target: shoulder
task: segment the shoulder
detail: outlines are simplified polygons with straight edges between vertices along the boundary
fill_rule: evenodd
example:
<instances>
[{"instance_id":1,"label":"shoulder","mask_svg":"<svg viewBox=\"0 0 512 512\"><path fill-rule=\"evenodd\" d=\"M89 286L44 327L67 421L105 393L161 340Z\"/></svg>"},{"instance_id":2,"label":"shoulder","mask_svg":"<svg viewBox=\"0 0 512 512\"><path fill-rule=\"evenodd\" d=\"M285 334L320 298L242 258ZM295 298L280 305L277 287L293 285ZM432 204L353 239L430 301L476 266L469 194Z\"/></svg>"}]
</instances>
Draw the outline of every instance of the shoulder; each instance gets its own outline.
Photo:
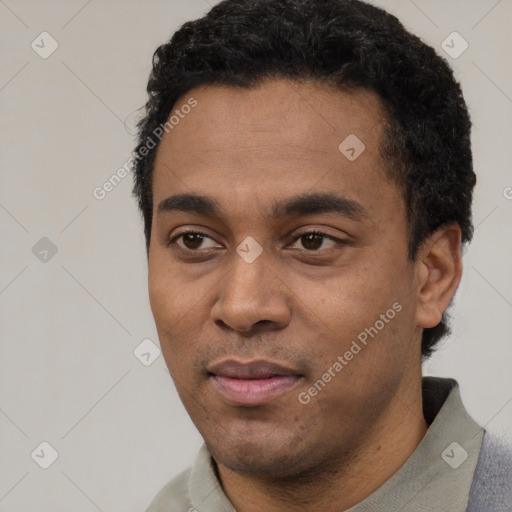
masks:
<instances>
[{"instance_id":1,"label":"shoulder","mask_svg":"<svg viewBox=\"0 0 512 512\"><path fill-rule=\"evenodd\" d=\"M490 512L509 512L512 508L512 444L503 437L485 432L471 488L467 512L479 512L483 510Z\"/></svg>"},{"instance_id":2,"label":"shoulder","mask_svg":"<svg viewBox=\"0 0 512 512\"><path fill-rule=\"evenodd\" d=\"M188 512L190 508L193 511L188 495L188 483L190 476L191 468L186 469L171 480L160 490L146 510L146 512Z\"/></svg>"}]
</instances>

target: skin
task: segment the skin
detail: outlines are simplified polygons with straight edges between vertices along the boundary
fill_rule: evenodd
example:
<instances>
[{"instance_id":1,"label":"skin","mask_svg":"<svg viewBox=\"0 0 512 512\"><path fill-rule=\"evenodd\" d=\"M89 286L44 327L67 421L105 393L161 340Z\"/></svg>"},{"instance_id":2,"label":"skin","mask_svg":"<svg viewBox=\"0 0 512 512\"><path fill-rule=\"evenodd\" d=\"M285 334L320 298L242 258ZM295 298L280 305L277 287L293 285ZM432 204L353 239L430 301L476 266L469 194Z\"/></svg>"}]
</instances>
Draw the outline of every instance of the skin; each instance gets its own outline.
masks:
<instances>
[{"instance_id":1,"label":"skin","mask_svg":"<svg viewBox=\"0 0 512 512\"><path fill-rule=\"evenodd\" d=\"M300 83L277 79L250 90L221 86L204 86L191 91L177 102L175 108L194 96L198 105L162 138L157 154L153 179L154 209L149 255L149 287L150 301L165 361L185 407L212 454L224 491L238 512L275 511L344 510L363 500L402 467L428 429L422 414L420 341L423 328L436 326L461 280L460 230L456 224L445 226L424 242L414 263L407 256L407 223L401 189L387 177L379 146L387 118L376 95L367 91L340 92L320 83ZM233 405L215 390L206 368L230 356L243 360L266 359L291 367L302 375L294 387L268 403L253 407ZM330 212L274 218L266 214L273 203L302 193L335 193L361 204L366 214L356 219ZM403 308L307 405L298 400L349 348L360 332L373 325L397 301ZM215 199L225 211L224 217L177 211L158 212L159 203L173 194L205 194ZM355 161L349 161L337 148L349 134L356 134L367 148ZM264 250L256 260L248 264L235 250L250 235ZM324 237L313 241L303 236L315 229L347 242L340 245ZM187 230L205 234L203 239L180 238L167 242Z\"/></svg>"}]
</instances>

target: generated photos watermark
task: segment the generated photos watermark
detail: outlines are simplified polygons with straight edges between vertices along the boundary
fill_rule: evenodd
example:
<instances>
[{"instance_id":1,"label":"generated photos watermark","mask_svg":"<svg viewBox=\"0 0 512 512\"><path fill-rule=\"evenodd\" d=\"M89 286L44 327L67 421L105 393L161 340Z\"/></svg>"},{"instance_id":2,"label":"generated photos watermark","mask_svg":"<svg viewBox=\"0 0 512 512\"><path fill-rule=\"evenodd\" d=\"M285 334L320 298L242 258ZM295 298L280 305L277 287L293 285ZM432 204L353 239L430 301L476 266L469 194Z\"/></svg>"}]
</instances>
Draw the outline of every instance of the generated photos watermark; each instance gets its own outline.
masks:
<instances>
[{"instance_id":1,"label":"generated photos watermark","mask_svg":"<svg viewBox=\"0 0 512 512\"><path fill-rule=\"evenodd\" d=\"M382 313L372 326L366 328L357 335L357 340L352 341L350 348L343 355L338 357L322 376L306 391L299 393L298 397L298 401L302 404L306 405L311 401L312 397L317 396L320 391L339 373L348 365L350 361L366 347L369 341L369 338L373 339L390 323L403 308L399 302L395 302L383 315Z\"/></svg>"},{"instance_id":2,"label":"generated photos watermark","mask_svg":"<svg viewBox=\"0 0 512 512\"><path fill-rule=\"evenodd\" d=\"M180 108L174 110L173 114L169 116L168 120L153 130L152 135L148 136L144 144L114 173L102 184L94 188L92 192L94 198L101 201L112 191L117 187L126 176L132 172L136 162L148 155L149 151L157 146L158 142L160 142L164 133L168 133L176 127L185 116L191 112L193 108L197 106L198 102L191 96L187 102L183 104Z\"/></svg>"}]
</instances>

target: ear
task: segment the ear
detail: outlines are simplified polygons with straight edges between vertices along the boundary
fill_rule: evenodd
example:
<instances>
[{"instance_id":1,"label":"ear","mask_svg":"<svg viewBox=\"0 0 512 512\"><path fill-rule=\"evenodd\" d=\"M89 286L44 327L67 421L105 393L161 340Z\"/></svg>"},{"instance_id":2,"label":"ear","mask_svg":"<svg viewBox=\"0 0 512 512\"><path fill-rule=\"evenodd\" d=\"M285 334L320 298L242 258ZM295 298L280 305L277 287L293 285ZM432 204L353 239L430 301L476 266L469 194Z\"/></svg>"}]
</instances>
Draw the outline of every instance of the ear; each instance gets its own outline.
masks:
<instances>
[{"instance_id":1,"label":"ear","mask_svg":"<svg viewBox=\"0 0 512 512\"><path fill-rule=\"evenodd\" d=\"M416 316L416 326L423 328L435 327L441 320L442 313L446 310L460 282L462 274L461 241L461 231L458 223L451 223L439 229L423 243L418 252L416 263L418 290L418 298Z\"/></svg>"}]
</instances>

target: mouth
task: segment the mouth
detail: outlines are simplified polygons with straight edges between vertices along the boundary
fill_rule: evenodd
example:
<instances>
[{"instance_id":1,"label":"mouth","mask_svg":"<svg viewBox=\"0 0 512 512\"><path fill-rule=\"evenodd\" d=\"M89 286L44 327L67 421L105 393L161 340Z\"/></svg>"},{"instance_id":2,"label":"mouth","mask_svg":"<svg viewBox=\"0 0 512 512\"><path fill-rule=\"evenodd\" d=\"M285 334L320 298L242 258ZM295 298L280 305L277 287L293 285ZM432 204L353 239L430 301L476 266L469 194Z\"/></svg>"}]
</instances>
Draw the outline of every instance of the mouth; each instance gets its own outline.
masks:
<instances>
[{"instance_id":1,"label":"mouth","mask_svg":"<svg viewBox=\"0 0 512 512\"><path fill-rule=\"evenodd\" d=\"M261 360L256 361L242 362L231 359L215 365L208 369L209 378L215 390L231 405L246 406L257 406L270 402L295 387L304 376L295 370L273 362Z\"/></svg>"}]
</instances>

